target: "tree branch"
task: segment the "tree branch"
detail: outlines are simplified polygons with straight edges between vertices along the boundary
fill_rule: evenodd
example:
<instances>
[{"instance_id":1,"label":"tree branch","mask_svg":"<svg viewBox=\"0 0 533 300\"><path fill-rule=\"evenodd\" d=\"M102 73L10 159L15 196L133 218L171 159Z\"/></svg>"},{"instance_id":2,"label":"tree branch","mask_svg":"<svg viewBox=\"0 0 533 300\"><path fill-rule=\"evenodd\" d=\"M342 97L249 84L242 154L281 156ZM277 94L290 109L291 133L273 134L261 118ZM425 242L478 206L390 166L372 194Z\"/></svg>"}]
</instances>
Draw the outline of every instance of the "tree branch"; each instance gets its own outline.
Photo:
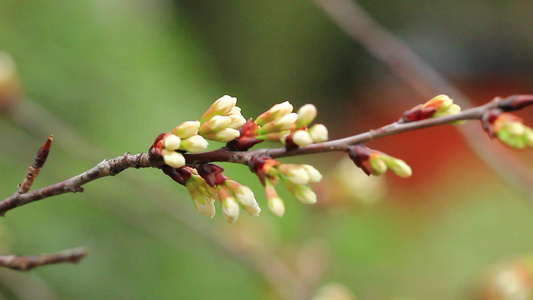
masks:
<instances>
[{"instance_id":1,"label":"tree branch","mask_svg":"<svg viewBox=\"0 0 533 300\"><path fill-rule=\"evenodd\" d=\"M87 249L83 248L76 248L67 250L54 254L43 254L30 256L8 255L0 256L0 266L5 267L16 270L29 270L40 266L52 264L68 262L73 263L77 263L88 254Z\"/></svg>"},{"instance_id":2,"label":"tree branch","mask_svg":"<svg viewBox=\"0 0 533 300\"><path fill-rule=\"evenodd\" d=\"M195 167L199 164L211 162L230 162L248 165L251 159L260 155L264 155L276 158L305 155L336 151L347 151L348 146L358 144L409 131L447 124L451 122L463 120L481 120L486 113L493 109L500 109L504 111L511 111L518 110L533 104L533 96L529 95L510 96L505 99L496 98L492 101L484 105L478 107L467 109L457 114L405 123L398 121L374 130L348 137L314 144L306 147L288 150L284 148L266 148L249 151L230 151L224 147L217 150L199 153L184 153L188 166ZM126 153L124 155L108 160L104 160L94 167L69 179L34 191L22 194L16 193L0 202L0 215L4 216L7 211L32 202L66 193L83 191L83 185L100 178L108 176L113 176L129 168L145 168L149 167L160 168L165 164L161 158L151 157L146 152L133 155Z\"/></svg>"}]
</instances>

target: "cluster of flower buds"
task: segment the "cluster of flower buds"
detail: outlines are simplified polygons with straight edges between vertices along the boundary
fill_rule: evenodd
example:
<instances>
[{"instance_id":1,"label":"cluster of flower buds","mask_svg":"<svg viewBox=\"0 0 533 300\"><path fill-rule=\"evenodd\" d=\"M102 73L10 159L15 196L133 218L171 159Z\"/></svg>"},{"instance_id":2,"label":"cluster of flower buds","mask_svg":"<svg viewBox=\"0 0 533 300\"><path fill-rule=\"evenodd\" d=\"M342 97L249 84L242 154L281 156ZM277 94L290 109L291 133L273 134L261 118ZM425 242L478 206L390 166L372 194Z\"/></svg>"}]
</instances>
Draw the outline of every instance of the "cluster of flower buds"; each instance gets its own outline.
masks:
<instances>
[{"instance_id":1,"label":"cluster of flower buds","mask_svg":"<svg viewBox=\"0 0 533 300\"><path fill-rule=\"evenodd\" d=\"M380 175L384 173L389 169L399 176L404 178L412 176L412 171L409 165L408 165L402 160L372 149L362 145L354 145L349 148L348 154L352 161L368 175Z\"/></svg>"},{"instance_id":2,"label":"cluster of flower buds","mask_svg":"<svg viewBox=\"0 0 533 300\"><path fill-rule=\"evenodd\" d=\"M256 144L266 140L285 144L288 149L292 149L300 147L305 147L311 144L326 141L328 138L328 130L323 124L315 124L307 128L315 118L317 114L317 110L315 106L311 104L307 104L301 107L297 113L293 113L293 105L286 101L275 105L254 120L248 120L241 129L239 138L231 142L228 146L234 150L247 150Z\"/></svg>"},{"instance_id":3,"label":"cluster of flower buds","mask_svg":"<svg viewBox=\"0 0 533 300\"><path fill-rule=\"evenodd\" d=\"M174 168L170 166L163 166L162 171L177 182L185 186L192 197L195 208L204 216L211 217L215 216L215 202L219 201L221 205L223 214L228 221L232 223L238 219L240 210L239 203L251 216L258 216L261 210L255 198L254 194L250 188L230 179L223 174L223 168L217 165L208 163L200 165L196 168L185 166L178 168Z\"/></svg>"},{"instance_id":4,"label":"cluster of flower buds","mask_svg":"<svg viewBox=\"0 0 533 300\"><path fill-rule=\"evenodd\" d=\"M258 156L251 160L250 165L251 170L257 174L262 183L265 188L265 193L269 210L275 215L280 217L284 215L285 209L284 201L279 196L275 187L281 180L287 189L296 199L305 204L311 204L316 203L317 197L310 187L310 184L319 182L322 178L321 174L317 169L310 165L304 164L282 164L274 159L264 156Z\"/></svg>"},{"instance_id":5,"label":"cluster of flower buds","mask_svg":"<svg viewBox=\"0 0 533 300\"><path fill-rule=\"evenodd\" d=\"M237 98L225 95L214 102L202 116L200 120L200 124L199 133L207 139L222 142L228 142L240 136L239 129L245 124L246 120L241 113L241 109L236 104Z\"/></svg>"},{"instance_id":6,"label":"cluster of flower buds","mask_svg":"<svg viewBox=\"0 0 533 300\"><path fill-rule=\"evenodd\" d=\"M250 214L256 216L261 211L250 188L231 180L223 174L222 167L209 163L191 166L187 166L184 154L204 151L208 145L207 139L227 143L226 148L232 150L247 150L257 143L267 140L284 143L288 149L307 146L313 143L325 141L328 137L328 131L324 125L318 124L308 127L317 115L317 108L309 103L303 106L294 114L293 107L288 101L275 105L257 118L246 121L241 113L241 109L236 106L237 99L226 95L216 100L201 117L199 121L190 121L184 122L169 132L160 134L156 139L150 149L150 155L157 157L162 157L165 163L161 170L175 181L185 186L191 195L194 205L202 215L213 217L215 213L215 202L220 201L223 214L229 222L234 222L239 216L239 204ZM316 203L317 197L308 185L317 182L323 177L315 168L309 165L282 164L272 158L262 156L251 160L250 168L258 175L265 188L268 207L274 215L282 216L286 209L274 186L281 180L287 189L302 203Z\"/></svg>"},{"instance_id":7,"label":"cluster of flower buds","mask_svg":"<svg viewBox=\"0 0 533 300\"><path fill-rule=\"evenodd\" d=\"M166 164L174 168L178 168L184 166L186 163L183 153L186 152L193 152L191 153L201 152L207 148L208 143L198 132L201 123L197 121L187 121L182 123L169 132L160 134L156 139L150 150L151 155L162 156Z\"/></svg>"},{"instance_id":8,"label":"cluster of flower buds","mask_svg":"<svg viewBox=\"0 0 533 300\"><path fill-rule=\"evenodd\" d=\"M482 121L484 130L492 137L496 137L505 145L516 149L533 148L533 129L530 128L523 124L523 119L510 113L503 112L499 109L495 109L490 111L483 117Z\"/></svg>"},{"instance_id":9,"label":"cluster of flower buds","mask_svg":"<svg viewBox=\"0 0 533 300\"><path fill-rule=\"evenodd\" d=\"M424 104L420 104L412 108L404 113L400 121L404 123L422 120L430 118L441 117L441 116L452 115L460 113L461 109L458 105L453 103L453 99L452 99L446 95L441 94L431 99ZM451 124L458 124L463 122L454 122Z\"/></svg>"}]
</instances>

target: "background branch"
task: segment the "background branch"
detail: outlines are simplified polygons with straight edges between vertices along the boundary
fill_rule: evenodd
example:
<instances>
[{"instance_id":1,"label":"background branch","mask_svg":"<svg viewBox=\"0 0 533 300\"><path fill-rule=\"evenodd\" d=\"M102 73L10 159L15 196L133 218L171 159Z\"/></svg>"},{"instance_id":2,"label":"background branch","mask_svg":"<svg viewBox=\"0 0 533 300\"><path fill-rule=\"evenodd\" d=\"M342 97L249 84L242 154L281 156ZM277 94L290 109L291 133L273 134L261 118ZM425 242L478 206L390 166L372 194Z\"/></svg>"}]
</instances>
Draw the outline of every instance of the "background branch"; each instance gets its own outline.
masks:
<instances>
[{"instance_id":1,"label":"background branch","mask_svg":"<svg viewBox=\"0 0 533 300\"><path fill-rule=\"evenodd\" d=\"M5 267L12 269L19 270L29 270L41 266L52 264L63 263L67 262L72 263L77 263L83 258L89 254L86 248L76 248L74 249L65 250L61 252L53 254L44 254L28 256L12 255L4 255L0 256L0 266Z\"/></svg>"}]
</instances>

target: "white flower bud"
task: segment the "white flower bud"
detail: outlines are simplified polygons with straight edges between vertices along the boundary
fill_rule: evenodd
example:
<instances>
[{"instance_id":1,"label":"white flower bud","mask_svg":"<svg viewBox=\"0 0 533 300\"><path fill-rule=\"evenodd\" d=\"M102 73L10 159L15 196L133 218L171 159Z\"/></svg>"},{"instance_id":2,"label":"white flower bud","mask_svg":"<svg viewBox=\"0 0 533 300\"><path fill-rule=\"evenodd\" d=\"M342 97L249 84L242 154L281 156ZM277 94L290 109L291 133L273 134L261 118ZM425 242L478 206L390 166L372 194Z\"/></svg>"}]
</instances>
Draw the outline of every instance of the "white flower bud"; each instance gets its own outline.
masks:
<instances>
[{"instance_id":1,"label":"white flower bud","mask_svg":"<svg viewBox=\"0 0 533 300\"><path fill-rule=\"evenodd\" d=\"M256 200L253 192L249 187L243 186L241 185L235 192L234 194L237 199L249 214L254 216L258 216L261 210Z\"/></svg>"},{"instance_id":2,"label":"white flower bud","mask_svg":"<svg viewBox=\"0 0 533 300\"><path fill-rule=\"evenodd\" d=\"M209 120L214 116L219 115L225 116L230 113L235 106L237 99L231 96L225 95L214 102L202 116L200 120L202 124Z\"/></svg>"},{"instance_id":3,"label":"white flower bud","mask_svg":"<svg viewBox=\"0 0 533 300\"><path fill-rule=\"evenodd\" d=\"M163 140L163 146L165 149L172 150L176 150L180 148L181 139L177 136L173 134L167 134Z\"/></svg>"},{"instance_id":4,"label":"white flower bud","mask_svg":"<svg viewBox=\"0 0 533 300\"><path fill-rule=\"evenodd\" d=\"M284 173L290 181L296 184L303 185L304 185L308 184L310 179L309 175L306 170L302 167L298 165L291 165L291 166L286 173Z\"/></svg>"},{"instance_id":5,"label":"white flower bud","mask_svg":"<svg viewBox=\"0 0 533 300\"><path fill-rule=\"evenodd\" d=\"M227 197L223 199L222 200L222 208L223 214L227 220L231 223L233 223L238 219L239 215L239 206L235 198L231 197Z\"/></svg>"},{"instance_id":6,"label":"white flower bud","mask_svg":"<svg viewBox=\"0 0 533 300\"><path fill-rule=\"evenodd\" d=\"M227 127L231 123L231 119L230 117L222 116L214 116L208 121L207 121L209 128L209 132L217 132Z\"/></svg>"},{"instance_id":7,"label":"white flower bud","mask_svg":"<svg viewBox=\"0 0 533 300\"><path fill-rule=\"evenodd\" d=\"M255 198L253 191L249 187L242 185L237 182L233 180L228 179L225 183L231 193L234 195L236 199L250 215L254 216L258 216L261 210Z\"/></svg>"},{"instance_id":8,"label":"white flower bud","mask_svg":"<svg viewBox=\"0 0 533 300\"><path fill-rule=\"evenodd\" d=\"M262 114L256 119L256 123L260 126L262 126L265 124L292 112L293 108L293 106L287 101L284 102L279 104L275 105L268 110Z\"/></svg>"},{"instance_id":9,"label":"white flower bud","mask_svg":"<svg viewBox=\"0 0 533 300\"><path fill-rule=\"evenodd\" d=\"M310 145L314 142L313 141L309 133L305 130L297 130L293 133L292 137L292 141L296 144L301 147L305 147Z\"/></svg>"},{"instance_id":10,"label":"white flower bud","mask_svg":"<svg viewBox=\"0 0 533 300\"><path fill-rule=\"evenodd\" d=\"M311 165L305 164L301 165L301 166L307 173L309 177L309 183L315 183L321 181L322 177L322 174L315 168Z\"/></svg>"},{"instance_id":11,"label":"white flower bud","mask_svg":"<svg viewBox=\"0 0 533 300\"><path fill-rule=\"evenodd\" d=\"M194 135L181 141L181 149L191 152L195 153L200 152L206 149L208 145L208 143L202 136L198 135Z\"/></svg>"},{"instance_id":12,"label":"white flower bud","mask_svg":"<svg viewBox=\"0 0 533 300\"><path fill-rule=\"evenodd\" d=\"M275 121L276 125L276 129L279 131L283 130L287 130L293 127L299 116L295 113L289 113L280 118Z\"/></svg>"},{"instance_id":13,"label":"white flower bud","mask_svg":"<svg viewBox=\"0 0 533 300\"><path fill-rule=\"evenodd\" d=\"M282 116L292 112L293 108L292 104L291 104L287 101L280 103L275 105L269 109L269 113L275 117L276 118L280 116Z\"/></svg>"},{"instance_id":14,"label":"white flower bud","mask_svg":"<svg viewBox=\"0 0 533 300\"><path fill-rule=\"evenodd\" d=\"M300 128L309 124L315 119L317 115L317 111L316 107L312 104L305 104L305 105L301 107L298 111L298 115L297 128Z\"/></svg>"},{"instance_id":15,"label":"white flower bud","mask_svg":"<svg viewBox=\"0 0 533 300\"><path fill-rule=\"evenodd\" d=\"M285 211L285 206L282 199L278 197L274 197L266 200L270 211L276 216L281 217L284 215Z\"/></svg>"},{"instance_id":16,"label":"white flower bud","mask_svg":"<svg viewBox=\"0 0 533 300\"><path fill-rule=\"evenodd\" d=\"M200 126L200 122L198 121L186 121L175 127L171 132L173 134L183 139L185 139L198 134L198 130Z\"/></svg>"},{"instance_id":17,"label":"white flower bud","mask_svg":"<svg viewBox=\"0 0 533 300\"><path fill-rule=\"evenodd\" d=\"M268 181L266 183L265 189L265 193L267 200L267 204L269 208L270 211L275 215L279 217L283 216L285 212L285 207L282 199L278 195L276 190L272 184Z\"/></svg>"},{"instance_id":18,"label":"white flower bud","mask_svg":"<svg viewBox=\"0 0 533 300\"><path fill-rule=\"evenodd\" d=\"M197 175L193 175L188 181L186 181L185 185L191 196L193 200L193 204L200 214L212 218L215 214L215 204L214 206L215 199L211 197L209 192L202 186L202 184L208 187L204 180Z\"/></svg>"},{"instance_id":19,"label":"white flower bud","mask_svg":"<svg viewBox=\"0 0 533 300\"><path fill-rule=\"evenodd\" d=\"M239 137L240 133L237 129L226 128L218 132L209 134L205 136L206 138L217 141L222 142L228 142L238 137Z\"/></svg>"},{"instance_id":20,"label":"white flower bud","mask_svg":"<svg viewBox=\"0 0 533 300\"><path fill-rule=\"evenodd\" d=\"M317 143L321 142L329 140L328 139L328 131L326 127L322 124L314 124L308 131L313 141L313 142Z\"/></svg>"},{"instance_id":21,"label":"white flower bud","mask_svg":"<svg viewBox=\"0 0 533 300\"><path fill-rule=\"evenodd\" d=\"M224 95L213 103L211 107L216 113L221 115L225 115L230 112L235 105L236 105L237 99L237 98L229 96L230 95Z\"/></svg>"},{"instance_id":22,"label":"white flower bud","mask_svg":"<svg viewBox=\"0 0 533 300\"><path fill-rule=\"evenodd\" d=\"M193 199L195 207L197 208L198 212L202 215L210 218L214 217L216 211L215 206L214 204L215 200L205 195L199 195L199 197ZM201 200L202 202L198 201Z\"/></svg>"},{"instance_id":23,"label":"white flower bud","mask_svg":"<svg viewBox=\"0 0 533 300\"><path fill-rule=\"evenodd\" d=\"M178 168L184 166L186 163L184 156L181 153L173 151L163 150L163 157L165 164L166 164L174 168Z\"/></svg>"},{"instance_id":24,"label":"white flower bud","mask_svg":"<svg viewBox=\"0 0 533 300\"><path fill-rule=\"evenodd\" d=\"M236 129L240 129L246 122L246 120L240 113L238 114L233 114L229 115L229 117L231 120L230 124L228 124L228 128Z\"/></svg>"},{"instance_id":25,"label":"white flower bud","mask_svg":"<svg viewBox=\"0 0 533 300\"><path fill-rule=\"evenodd\" d=\"M292 194L302 203L307 204L313 204L317 202L317 197L310 187L306 186L299 185L299 188L295 190L296 191Z\"/></svg>"},{"instance_id":26,"label":"white flower bud","mask_svg":"<svg viewBox=\"0 0 533 300\"><path fill-rule=\"evenodd\" d=\"M238 114L236 115L241 115L241 108L237 106L235 106L230 110L231 111L227 114L231 116L231 115Z\"/></svg>"}]
</instances>

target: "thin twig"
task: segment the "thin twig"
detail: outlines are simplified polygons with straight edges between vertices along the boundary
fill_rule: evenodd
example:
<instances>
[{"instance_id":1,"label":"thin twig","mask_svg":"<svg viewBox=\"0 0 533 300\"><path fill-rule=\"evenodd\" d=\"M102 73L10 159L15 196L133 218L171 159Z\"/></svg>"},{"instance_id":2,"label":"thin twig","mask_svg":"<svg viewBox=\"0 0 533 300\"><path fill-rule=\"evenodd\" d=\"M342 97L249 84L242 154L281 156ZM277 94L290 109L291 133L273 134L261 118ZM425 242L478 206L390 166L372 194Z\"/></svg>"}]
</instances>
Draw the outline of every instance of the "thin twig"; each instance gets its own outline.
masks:
<instances>
[{"instance_id":1,"label":"thin twig","mask_svg":"<svg viewBox=\"0 0 533 300\"><path fill-rule=\"evenodd\" d=\"M0 202L0 216L2 216L8 211L16 207L20 206L42 199L70 192L83 192L83 185L96 179L108 176L113 176L128 168L152 167L156 166L150 159L148 155L143 153L132 155L128 153L121 156L108 160L104 160L89 170L71 178L55 184L30 192L22 194L16 193L10 197Z\"/></svg>"},{"instance_id":2,"label":"thin twig","mask_svg":"<svg viewBox=\"0 0 533 300\"><path fill-rule=\"evenodd\" d=\"M447 94L453 98L457 104L463 107L473 107L472 101L423 60L402 41L378 23L354 0L314 0L314 2L328 14L338 27L347 33L350 37L363 46L375 57L390 67L394 74L403 80L422 96L428 99L438 94ZM479 135L477 131L467 127L461 127L460 132L465 138L467 144L480 159L488 166L505 182L512 188L518 191L528 198L533 201L533 181L530 175L530 171L515 157L497 148L491 146L488 141Z\"/></svg>"},{"instance_id":3,"label":"thin twig","mask_svg":"<svg viewBox=\"0 0 533 300\"><path fill-rule=\"evenodd\" d=\"M77 263L88 254L87 248L76 248L67 250L54 254L44 254L28 256L10 255L0 256L0 266L5 267L16 270L29 270L36 267L52 264L69 262L72 263Z\"/></svg>"}]
</instances>

